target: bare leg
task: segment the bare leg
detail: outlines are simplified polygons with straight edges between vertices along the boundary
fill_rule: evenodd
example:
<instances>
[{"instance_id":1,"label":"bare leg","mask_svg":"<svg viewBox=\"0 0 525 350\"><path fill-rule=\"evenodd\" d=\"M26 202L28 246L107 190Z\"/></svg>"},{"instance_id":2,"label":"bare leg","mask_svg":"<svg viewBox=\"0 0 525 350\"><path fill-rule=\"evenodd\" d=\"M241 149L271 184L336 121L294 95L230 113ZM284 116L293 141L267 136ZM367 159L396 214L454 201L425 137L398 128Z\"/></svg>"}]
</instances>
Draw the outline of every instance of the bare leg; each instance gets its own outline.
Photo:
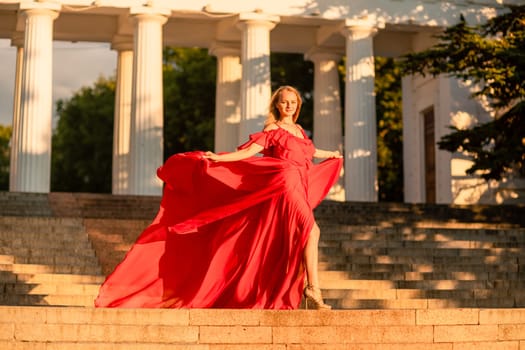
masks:
<instances>
[{"instance_id":1,"label":"bare leg","mask_svg":"<svg viewBox=\"0 0 525 350\"><path fill-rule=\"evenodd\" d=\"M306 306L308 309L308 301L312 301L315 309L330 309L331 307L324 303L319 286L318 269L318 246L320 234L320 230L317 224L315 223L310 233L304 252L304 256L305 268L307 276L307 286L304 291L304 294L306 298Z\"/></svg>"},{"instance_id":2,"label":"bare leg","mask_svg":"<svg viewBox=\"0 0 525 350\"><path fill-rule=\"evenodd\" d=\"M318 224L314 223L304 250L304 257L307 280L308 285L313 286L319 288L318 269L318 246L320 234L320 230Z\"/></svg>"}]
</instances>

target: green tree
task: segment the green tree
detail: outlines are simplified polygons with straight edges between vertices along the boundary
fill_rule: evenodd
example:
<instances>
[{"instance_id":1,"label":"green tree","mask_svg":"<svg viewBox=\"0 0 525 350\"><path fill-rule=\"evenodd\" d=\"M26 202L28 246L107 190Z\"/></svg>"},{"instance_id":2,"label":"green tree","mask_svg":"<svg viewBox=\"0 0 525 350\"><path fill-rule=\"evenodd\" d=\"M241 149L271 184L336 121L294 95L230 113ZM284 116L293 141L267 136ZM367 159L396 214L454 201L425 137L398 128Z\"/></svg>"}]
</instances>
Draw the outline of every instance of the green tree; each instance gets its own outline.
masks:
<instances>
[{"instance_id":1,"label":"green tree","mask_svg":"<svg viewBox=\"0 0 525 350\"><path fill-rule=\"evenodd\" d=\"M195 48L186 49L166 48L164 52L164 147L165 158L175 153L190 151L195 149L206 150L212 150L214 143L214 126L216 79L216 58L208 54L207 50Z\"/></svg>"},{"instance_id":2,"label":"green tree","mask_svg":"<svg viewBox=\"0 0 525 350\"><path fill-rule=\"evenodd\" d=\"M462 16L459 23L446 29L438 38L439 42L428 50L409 54L403 57L403 71L408 74L429 74L433 76L448 74L463 80L472 82L481 88L473 94L474 98L483 97L488 101L496 116L493 120L476 126L470 129L461 129L451 126L452 132L442 138L438 144L440 148L452 152L463 152L472 157L473 165L466 172L470 174L480 172L483 178L500 180L504 176L512 172L525 176L525 6L509 6L508 11L491 19L484 24L470 26Z\"/></svg>"},{"instance_id":3,"label":"green tree","mask_svg":"<svg viewBox=\"0 0 525 350\"><path fill-rule=\"evenodd\" d=\"M402 117L401 68L398 62L391 58L379 57L375 57L375 65L376 77L375 82L376 104L377 138L378 183L379 191L378 196L380 201L403 202L403 173L402 138Z\"/></svg>"},{"instance_id":4,"label":"green tree","mask_svg":"<svg viewBox=\"0 0 525 350\"><path fill-rule=\"evenodd\" d=\"M57 110L59 118L57 126L53 135L52 154L51 191L68 191L102 193L107 193L111 191L112 160L112 141L115 87L115 83L113 79L100 78L92 87L85 87L76 92L71 99L58 101Z\"/></svg>"},{"instance_id":5,"label":"green tree","mask_svg":"<svg viewBox=\"0 0 525 350\"><path fill-rule=\"evenodd\" d=\"M0 125L0 190L8 190L9 186L9 181L10 153L10 141L12 132L12 128L10 126L6 126Z\"/></svg>"}]
</instances>

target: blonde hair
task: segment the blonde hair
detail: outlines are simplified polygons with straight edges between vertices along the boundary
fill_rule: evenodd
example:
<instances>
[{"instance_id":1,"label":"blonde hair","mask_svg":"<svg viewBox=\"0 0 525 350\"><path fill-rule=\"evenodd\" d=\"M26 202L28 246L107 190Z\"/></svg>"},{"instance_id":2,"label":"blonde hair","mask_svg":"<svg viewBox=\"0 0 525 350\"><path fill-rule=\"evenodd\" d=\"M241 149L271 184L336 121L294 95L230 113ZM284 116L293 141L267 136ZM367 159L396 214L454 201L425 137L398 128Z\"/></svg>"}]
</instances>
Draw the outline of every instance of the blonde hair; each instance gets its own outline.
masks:
<instances>
[{"instance_id":1,"label":"blonde hair","mask_svg":"<svg viewBox=\"0 0 525 350\"><path fill-rule=\"evenodd\" d=\"M298 90L291 86L282 86L277 89L273 94L270 100L269 108L269 112L267 118L265 122L265 126L276 122L280 120L281 118L277 105L281 97L282 92L285 91L293 92L297 98L297 108L293 116L293 120L295 123L298 118L301 108L302 104L302 100L300 94Z\"/></svg>"}]
</instances>

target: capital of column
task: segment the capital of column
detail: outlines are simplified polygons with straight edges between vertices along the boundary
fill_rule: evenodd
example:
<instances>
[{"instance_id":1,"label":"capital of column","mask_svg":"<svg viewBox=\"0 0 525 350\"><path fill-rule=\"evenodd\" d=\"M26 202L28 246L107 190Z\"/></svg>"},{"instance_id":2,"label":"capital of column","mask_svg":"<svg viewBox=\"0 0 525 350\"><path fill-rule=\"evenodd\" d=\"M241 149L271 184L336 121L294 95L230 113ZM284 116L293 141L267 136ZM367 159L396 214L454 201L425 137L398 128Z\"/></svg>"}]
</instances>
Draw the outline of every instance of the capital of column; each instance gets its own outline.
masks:
<instances>
[{"instance_id":1,"label":"capital of column","mask_svg":"<svg viewBox=\"0 0 525 350\"><path fill-rule=\"evenodd\" d=\"M167 19L171 14L171 10L164 8L155 7L151 6L138 6L136 7L130 7L129 13L132 19L139 20L151 20L160 22L162 24L166 23Z\"/></svg>"},{"instance_id":2,"label":"capital of column","mask_svg":"<svg viewBox=\"0 0 525 350\"><path fill-rule=\"evenodd\" d=\"M27 2L23 1L25 2L20 2L19 7L20 14L25 16L29 15L46 14L50 16L53 20L57 18L61 9L61 4L54 2L47 2L43 1L33 2Z\"/></svg>"},{"instance_id":3,"label":"capital of column","mask_svg":"<svg viewBox=\"0 0 525 350\"><path fill-rule=\"evenodd\" d=\"M128 51L133 49L133 36L129 35L115 35L111 43L111 49L118 51Z\"/></svg>"},{"instance_id":4,"label":"capital of column","mask_svg":"<svg viewBox=\"0 0 525 350\"><path fill-rule=\"evenodd\" d=\"M314 62L317 60L327 60L338 61L341 59L342 55L343 54L339 53L332 49L317 47L315 47L306 52L303 59L308 60Z\"/></svg>"},{"instance_id":5,"label":"capital of column","mask_svg":"<svg viewBox=\"0 0 525 350\"><path fill-rule=\"evenodd\" d=\"M37 9L45 10L60 11L61 9L61 4L57 2L53 1L54 2L48 1L50 2L44 1L21 1L19 4L19 10L39 10Z\"/></svg>"},{"instance_id":6,"label":"capital of column","mask_svg":"<svg viewBox=\"0 0 525 350\"><path fill-rule=\"evenodd\" d=\"M247 26L253 25L262 26L266 27L268 30L272 30L280 20L279 16L262 13L262 12L255 11L253 12L246 12L238 14L237 23L237 28L243 29Z\"/></svg>"},{"instance_id":7,"label":"capital of column","mask_svg":"<svg viewBox=\"0 0 525 350\"><path fill-rule=\"evenodd\" d=\"M236 42L226 42L214 41L210 46L208 49L208 53L211 55L219 57L221 56L234 55L240 55L241 49L240 44Z\"/></svg>"},{"instance_id":8,"label":"capital of column","mask_svg":"<svg viewBox=\"0 0 525 350\"><path fill-rule=\"evenodd\" d=\"M373 37L379 29L383 29L385 25L384 20L379 20L374 16L369 16L365 18L355 19L345 19L342 25L340 30L341 34L346 37L350 37L354 39L361 39L369 37Z\"/></svg>"}]
</instances>

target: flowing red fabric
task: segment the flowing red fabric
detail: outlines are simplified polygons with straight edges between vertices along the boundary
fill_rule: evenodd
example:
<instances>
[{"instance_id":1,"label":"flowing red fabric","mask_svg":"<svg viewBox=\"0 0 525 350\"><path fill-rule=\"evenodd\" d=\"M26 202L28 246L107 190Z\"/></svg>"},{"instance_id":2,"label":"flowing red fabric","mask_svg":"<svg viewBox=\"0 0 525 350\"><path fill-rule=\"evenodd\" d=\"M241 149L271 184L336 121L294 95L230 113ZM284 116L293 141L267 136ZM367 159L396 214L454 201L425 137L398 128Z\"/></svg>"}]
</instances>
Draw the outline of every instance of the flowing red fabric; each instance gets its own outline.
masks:
<instances>
[{"instance_id":1,"label":"flowing red fabric","mask_svg":"<svg viewBox=\"0 0 525 350\"><path fill-rule=\"evenodd\" d=\"M309 234L314 224L313 208L318 205L338 178L342 163L342 159L329 159L315 165L311 160L315 149L310 139L296 137L283 129L278 129L252 134L248 142L238 148L244 148L255 142L264 147L264 157L254 157L234 162L213 162L203 158L203 152L197 151L173 155L158 170L158 176L165 184L159 211L155 219L141 234L124 259L105 280L95 301L95 307L192 308L245 308L294 309L300 305L304 278L303 252Z\"/></svg>"}]
</instances>

